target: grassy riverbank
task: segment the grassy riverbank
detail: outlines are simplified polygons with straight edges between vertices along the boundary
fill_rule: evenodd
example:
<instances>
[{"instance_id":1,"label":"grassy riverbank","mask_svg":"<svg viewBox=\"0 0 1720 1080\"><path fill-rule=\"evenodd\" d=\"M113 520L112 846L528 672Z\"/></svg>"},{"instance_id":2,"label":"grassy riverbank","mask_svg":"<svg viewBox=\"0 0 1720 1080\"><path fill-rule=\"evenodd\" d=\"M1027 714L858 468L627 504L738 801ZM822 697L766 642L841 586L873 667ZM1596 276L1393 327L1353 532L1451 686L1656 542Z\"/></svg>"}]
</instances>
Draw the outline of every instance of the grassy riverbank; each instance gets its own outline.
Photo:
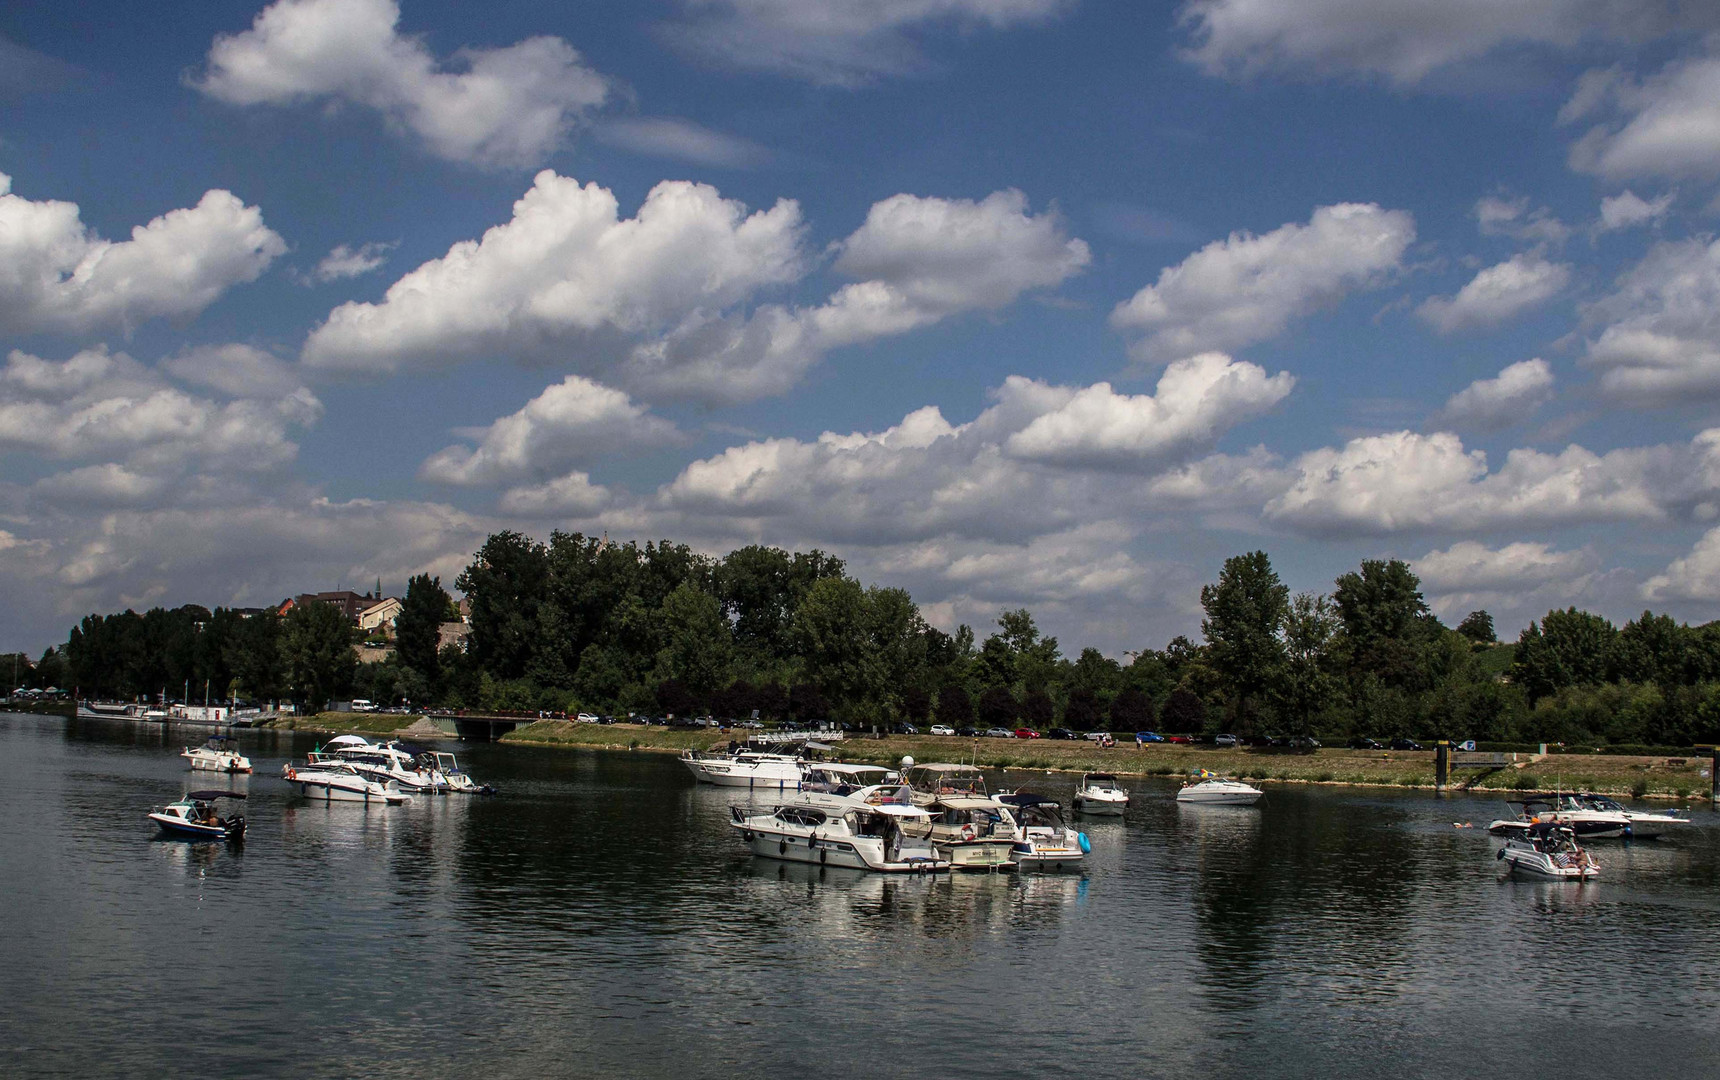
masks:
<instances>
[{"instance_id":1,"label":"grassy riverbank","mask_svg":"<svg viewBox=\"0 0 1720 1080\"><path fill-rule=\"evenodd\" d=\"M1434 752L1356 751L1326 747L1312 753L1267 749L1226 750L1170 744L1101 748L1089 742L973 740L925 736L898 736L883 739L853 738L841 743L840 758L850 761L894 765L906 754L920 761L970 761L984 767L1082 772L1107 771L1125 775L1184 775L1204 769L1252 780L1407 787L1433 787ZM1705 798L1710 784L1700 773L1709 763L1706 756L1675 757L1556 753L1536 762L1522 754L1521 766L1484 774L1471 770L1454 771L1451 785L1489 791L1583 789L1626 795L1680 799ZM624 724L600 725L541 720L502 737L504 743L552 747L670 752L725 746L730 736Z\"/></svg>"},{"instance_id":2,"label":"grassy riverbank","mask_svg":"<svg viewBox=\"0 0 1720 1080\"><path fill-rule=\"evenodd\" d=\"M255 725L261 729L309 732L323 734L393 735L420 719L419 715L347 712L324 712L313 715L282 717Z\"/></svg>"}]
</instances>

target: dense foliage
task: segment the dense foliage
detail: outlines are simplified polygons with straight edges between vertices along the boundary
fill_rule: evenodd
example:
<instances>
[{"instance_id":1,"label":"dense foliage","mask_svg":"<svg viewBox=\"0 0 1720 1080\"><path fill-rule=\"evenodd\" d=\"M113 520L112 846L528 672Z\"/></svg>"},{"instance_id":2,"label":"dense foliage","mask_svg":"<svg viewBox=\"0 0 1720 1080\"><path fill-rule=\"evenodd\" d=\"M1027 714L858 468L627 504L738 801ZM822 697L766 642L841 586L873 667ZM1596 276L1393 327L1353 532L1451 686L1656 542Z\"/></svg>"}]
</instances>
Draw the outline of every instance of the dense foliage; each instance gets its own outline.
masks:
<instances>
[{"instance_id":1,"label":"dense foliage","mask_svg":"<svg viewBox=\"0 0 1720 1080\"><path fill-rule=\"evenodd\" d=\"M413 577L396 626L397 649L383 662L356 663L354 630L328 606L312 605L251 617L193 606L87 617L19 679L27 686L76 686L87 695L122 697L184 692L317 703L346 695L468 708L745 715L781 720L832 717L871 725L902 721L1007 727L1307 734L1330 740L1357 736L1682 745L1720 738L1720 623L1693 627L1648 612L1620 628L1587 611L1553 611L1501 646L1487 612L1472 612L1452 630L1431 614L1411 567L1399 560L1370 560L1337 578L1330 595L1290 594L1263 551L1232 557L1202 594L1204 643L1181 637L1120 663L1089 647L1071 659L1026 610L1004 611L983 641L965 624L951 635L927 624L905 590L859 584L834 555L749 545L716 560L675 542L619 543L557 531L546 543L506 531L490 537L455 583L470 607L468 644L438 647L438 628L455 616L438 578Z\"/></svg>"}]
</instances>

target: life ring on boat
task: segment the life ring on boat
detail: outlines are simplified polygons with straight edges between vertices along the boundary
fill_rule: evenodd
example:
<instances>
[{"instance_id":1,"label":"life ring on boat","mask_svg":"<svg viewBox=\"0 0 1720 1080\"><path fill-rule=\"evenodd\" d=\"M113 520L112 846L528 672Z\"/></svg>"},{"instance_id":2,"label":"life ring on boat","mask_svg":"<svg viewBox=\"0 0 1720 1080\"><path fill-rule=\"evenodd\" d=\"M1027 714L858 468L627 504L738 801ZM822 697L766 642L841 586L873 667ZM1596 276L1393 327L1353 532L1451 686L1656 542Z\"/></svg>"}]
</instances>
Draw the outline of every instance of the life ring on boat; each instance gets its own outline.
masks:
<instances>
[{"instance_id":1,"label":"life ring on boat","mask_svg":"<svg viewBox=\"0 0 1720 1080\"><path fill-rule=\"evenodd\" d=\"M975 839L977 834L974 827L971 823L963 826L961 832L962 839L966 841L971 841Z\"/></svg>"}]
</instances>

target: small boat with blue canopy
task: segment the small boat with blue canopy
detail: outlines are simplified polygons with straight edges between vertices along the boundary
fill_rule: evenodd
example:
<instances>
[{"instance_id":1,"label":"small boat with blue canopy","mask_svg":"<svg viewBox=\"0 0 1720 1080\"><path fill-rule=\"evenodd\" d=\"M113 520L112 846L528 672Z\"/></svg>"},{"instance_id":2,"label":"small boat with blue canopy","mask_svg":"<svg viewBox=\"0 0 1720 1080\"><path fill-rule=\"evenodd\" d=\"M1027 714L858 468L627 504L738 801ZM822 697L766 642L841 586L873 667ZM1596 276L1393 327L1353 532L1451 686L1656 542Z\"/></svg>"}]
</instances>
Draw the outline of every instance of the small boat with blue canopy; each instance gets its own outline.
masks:
<instances>
[{"instance_id":1,"label":"small boat with blue canopy","mask_svg":"<svg viewBox=\"0 0 1720 1080\"><path fill-rule=\"evenodd\" d=\"M243 839L246 826L244 817L235 813L224 818L217 813L217 801L224 799L244 800L247 795L237 792L218 790L193 791L177 801L147 816L157 824L165 836L238 842Z\"/></svg>"}]
</instances>

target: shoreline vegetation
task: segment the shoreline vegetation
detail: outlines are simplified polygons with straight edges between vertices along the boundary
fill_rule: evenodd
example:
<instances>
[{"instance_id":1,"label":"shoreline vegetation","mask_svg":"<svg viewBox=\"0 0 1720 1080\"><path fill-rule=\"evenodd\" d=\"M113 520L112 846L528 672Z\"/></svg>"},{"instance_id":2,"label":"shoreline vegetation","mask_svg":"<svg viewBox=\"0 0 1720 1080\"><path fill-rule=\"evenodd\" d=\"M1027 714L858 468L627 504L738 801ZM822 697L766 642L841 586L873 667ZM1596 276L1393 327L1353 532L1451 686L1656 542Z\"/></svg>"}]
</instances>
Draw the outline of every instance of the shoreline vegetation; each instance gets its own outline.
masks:
<instances>
[{"instance_id":1,"label":"shoreline vegetation","mask_svg":"<svg viewBox=\"0 0 1720 1080\"><path fill-rule=\"evenodd\" d=\"M1159 648L1125 649L1120 660L1090 646L1070 650L1041 631L1029 609L1001 610L989 636L964 623L950 633L930 625L906 589L859 582L837 556L751 545L718 557L669 540L641 543L557 532L545 544L513 531L490 535L454 584L464 596L457 608L437 577L413 576L392 626L395 651L383 660L359 662L361 631L347 611L324 601L257 610L185 607L87 617L39 661L11 657L25 689L67 688L82 697L169 702L171 697L296 703L301 713L345 701L523 716L753 717L770 724L844 723L848 730L1016 729L1168 733L1325 743L1470 741L1504 750L1549 744L1603 748L1642 767L1606 780L1615 789L1704 787L1693 774L1660 782L1653 754L1700 756L1695 747L1720 741L1720 621L1694 626L1648 612L1622 626L1575 608L1553 611L1502 643L1487 611L1475 610L1451 628L1434 615L1409 564L1371 558L1335 579L1329 594L1291 593L1263 550L1229 557L1201 593L1200 641L1178 635ZM1295 754L1249 753L1231 762L1203 751L1188 764L1216 763L1255 779L1352 775L1367 783L1379 766L1327 749L1304 767ZM1042 743L1034 752L987 747L987 759L1029 761L1059 754ZM394 720L340 721L352 730L394 731ZM1394 766L1390 781L1413 784L1414 774ZM443 631L456 617L465 631L445 641Z\"/></svg>"},{"instance_id":2,"label":"shoreline vegetation","mask_svg":"<svg viewBox=\"0 0 1720 1080\"><path fill-rule=\"evenodd\" d=\"M850 737L838 744L832 755L846 761L895 767L905 754L920 762L959 761L996 769L1072 773L1103 771L1131 777L1180 777L1205 769L1251 781L1434 790L1433 751L1361 751L1325 747L1311 753L1270 748L1232 750L1176 744L1120 745L1107 749L1086 741L967 739L952 737L894 735ZM1492 793L1507 797L1516 791L1589 790L1616 796L1689 802L1708 801L1709 779L1700 774L1711 760L1705 755L1627 755L1566 751L1541 757L1523 752L1514 766L1494 771L1453 770L1448 790ZM526 723L498 740L502 745L555 749L673 753L726 747L731 738L744 741L742 731L716 737L708 729L682 730L622 723L602 725L555 719ZM395 735L418 720L418 715L327 713L268 722L262 728L331 734Z\"/></svg>"}]
</instances>

